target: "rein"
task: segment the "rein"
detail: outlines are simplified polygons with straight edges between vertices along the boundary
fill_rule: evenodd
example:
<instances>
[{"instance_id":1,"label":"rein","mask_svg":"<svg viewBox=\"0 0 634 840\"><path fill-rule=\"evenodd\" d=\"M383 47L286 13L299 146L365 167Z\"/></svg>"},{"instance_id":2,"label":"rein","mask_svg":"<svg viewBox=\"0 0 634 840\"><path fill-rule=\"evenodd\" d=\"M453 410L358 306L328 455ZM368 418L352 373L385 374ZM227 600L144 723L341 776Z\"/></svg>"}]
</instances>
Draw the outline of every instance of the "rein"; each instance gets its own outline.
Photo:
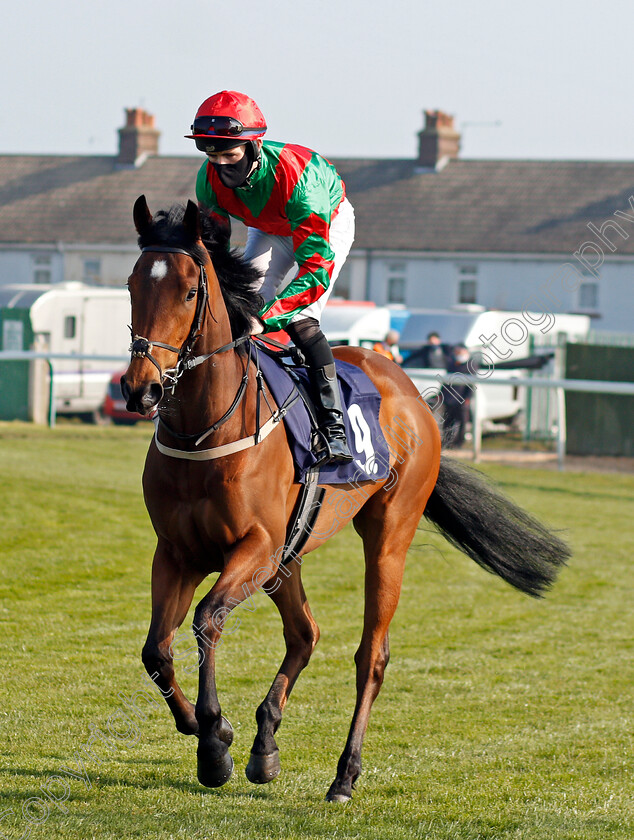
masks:
<instances>
[{"instance_id":1,"label":"rein","mask_svg":"<svg viewBox=\"0 0 634 840\"><path fill-rule=\"evenodd\" d=\"M135 335L130 327L133 339L129 349L133 358L146 358L158 369L162 384L167 379L171 381L169 387L173 393L178 382L185 371L193 369L215 355L232 350L251 339L250 335L246 335L232 341L208 353L196 356L193 355L194 344L202 336L201 329L209 299L207 277L203 262L191 252L181 248L157 245L143 248L142 253L150 252L183 254L193 259L200 268L196 310L189 334L180 348L158 341L153 341L143 336ZM245 371L231 406L220 419L204 430L194 434L187 434L175 431L157 414L155 438L159 451L171 456L188 458L199 453L194 453L168 448L158 442L158 424L162 425L173 437L185 441L195 440L195 445L199 444L232 417L245 395L249 379L249 367L253 360L253 344L251 340ZM258 363L255 364L258 389L256 404L256 430L255 435L238 443L250 441L250 445L256 445L266 435L262 435L260 429L260 401L262 394L272 415L267 423L266 434L271 431L273 422L278 422L285 412L274 412L267 400L261 371ZM177 354L177 362L175 367L164 371L152 354L153 347L165 349ZM228 449L232 444L217 449Z\"/></svg>"}]
</instances>

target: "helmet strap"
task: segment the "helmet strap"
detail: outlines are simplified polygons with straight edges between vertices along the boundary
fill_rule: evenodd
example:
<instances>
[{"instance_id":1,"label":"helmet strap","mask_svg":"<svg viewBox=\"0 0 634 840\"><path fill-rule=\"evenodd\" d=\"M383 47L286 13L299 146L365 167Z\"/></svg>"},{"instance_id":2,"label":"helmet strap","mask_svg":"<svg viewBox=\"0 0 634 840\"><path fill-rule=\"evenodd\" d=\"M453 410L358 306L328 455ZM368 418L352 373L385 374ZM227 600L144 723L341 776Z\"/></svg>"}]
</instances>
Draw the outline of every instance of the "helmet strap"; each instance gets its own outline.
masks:
<instances>
[{"instance_id":1,"label":"helmet strap","mask_svg":"<svg viewBox=\"0 0 634 840\"><path fill-rule=\"evenodd\" d=\"M261 148L256 140L252 140L247 143L247 148L245 152L255 165L251 167L249 174L244 182L243 186L250 186L252 177L261 167Z\"/></svg>"}]
</instances>

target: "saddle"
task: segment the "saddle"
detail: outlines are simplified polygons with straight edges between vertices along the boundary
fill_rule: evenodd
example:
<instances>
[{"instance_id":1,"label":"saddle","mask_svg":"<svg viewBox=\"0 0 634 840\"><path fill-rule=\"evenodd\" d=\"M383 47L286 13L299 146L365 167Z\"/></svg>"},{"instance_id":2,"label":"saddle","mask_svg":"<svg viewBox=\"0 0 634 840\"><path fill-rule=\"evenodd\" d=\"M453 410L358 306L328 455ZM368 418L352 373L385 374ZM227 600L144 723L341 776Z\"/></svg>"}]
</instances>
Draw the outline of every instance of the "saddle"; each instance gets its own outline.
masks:
<instances>
[{"instance_id":1,"label":"saddle","mask_svg":"<svg viewBox=\"0 0 634 840\"><path fill-rule=\"evenodd\" d=\"M387 477L389 470L389 450L379 423L380 394L368 376L355 365L336 359L335 364L342 397L347 438L354 460L349 463L326 464L319 467L320 484L346 484L381 480ZM298 482L303 483L307 471L318 465L312 449L313 436L319 433L319 423L302 354L297 348L288 347L258 335L254 339L257 366L261 369L264 379L278 406L286 405L284 419L295 464Z\"/></svg>"},{"instance_id":2,"label":"saddle","mask_svg":"<svg viewBox=\"0 0 634 840\"><path fill-rule=\"evenodd\" d=\"M261 370L266 384L278 406L284 406L283 419L294 461L297 481L303 485L294 514L288 528L282 562L287 563L300 552L307 540L318 514L325 491L324 485L346 485L357 488L361 483L385 480L389 473L389 450L379 423L380 394L367 375L354 365L337 359L335 363L342 397L347 438L354 460L349 463L319 465L313 450L314 439L319 433L318 419L301 351L260 335L253 338L256 366Z\"/></svg>"}]
</instances>

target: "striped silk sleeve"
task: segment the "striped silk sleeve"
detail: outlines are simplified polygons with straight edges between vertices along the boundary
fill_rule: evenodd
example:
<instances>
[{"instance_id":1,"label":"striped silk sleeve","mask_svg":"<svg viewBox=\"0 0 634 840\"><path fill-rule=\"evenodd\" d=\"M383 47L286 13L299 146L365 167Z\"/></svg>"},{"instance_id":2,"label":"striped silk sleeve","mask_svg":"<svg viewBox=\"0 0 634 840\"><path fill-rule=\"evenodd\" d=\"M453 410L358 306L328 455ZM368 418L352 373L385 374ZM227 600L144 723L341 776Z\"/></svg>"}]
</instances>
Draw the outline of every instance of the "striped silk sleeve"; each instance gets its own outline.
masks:
<instances>
[{"instance_id":1,"label":"striped silk sleeve","mask_svg":"<svg viewBox=\"0 0 634 840\"><path fill-rule=\"evenodd\" d=\"M293 248L298 268L296 276L280 294L266 303L260 313L269 331L281 329L300 311L318 299L329 288L334 266L334 253L329 242L331 210L330 198L327 188L324 184L321 189L313 189L309 192L302 189L295 190L287 205L287 213L291 225Z\"/></svg>"}]
</instances>

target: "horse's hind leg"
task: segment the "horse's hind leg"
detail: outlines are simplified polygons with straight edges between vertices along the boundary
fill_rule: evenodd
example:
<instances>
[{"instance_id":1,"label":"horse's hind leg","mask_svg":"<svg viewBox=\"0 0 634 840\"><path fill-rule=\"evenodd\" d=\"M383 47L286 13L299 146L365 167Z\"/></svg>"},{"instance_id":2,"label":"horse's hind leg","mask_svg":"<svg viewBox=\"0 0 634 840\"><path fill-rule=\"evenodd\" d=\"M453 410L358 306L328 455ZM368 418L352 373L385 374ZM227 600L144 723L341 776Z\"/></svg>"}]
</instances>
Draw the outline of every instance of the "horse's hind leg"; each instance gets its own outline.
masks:
<instances>
[{"instance_id":1,"label":"horse's hind leg","mask_svg":"<svg viewBox=\"0 0 634 840\"><path fill-rule=\"evenodd\" d=\"M161 692L174 716L177 730L184 734L197 734L198 727L193 704L187 700L176 680L173 664L172 646L176 631L183 621L191 604L195 590L202 576L186 577L159 543L155 554L152 569L152 617L147 639L142 652L142 657L146 670Z\"/></svg>"},{"instance_id":2,"label":"horse's hind leg","mask_svg":"<svg viewBox=\"0 0 634 840\"><path fill-rule=\"evenodd\" d=\"M408 504L409 516L400 505L400 511L391 506L390 515L378 518L363 509L355 520L355 526L363 538L366 563L364 624L361 642L355 655L357 700L346 745L338 763L337 774L326 797L330 801L344 802L351 798L353 785L361 771L361 751L372 705L380 690L389 657L388 629L398 603L407 550L414 535L418 518L412 523L412 503ZM373 496L368 505L376 509L381 500Z\"/></svg>"},{"instance_id":3,"label":"horse's hind leg","mask_svg":"<svg viewBox=\"0 0 634 840\"><path fill-rule=\"evenodd\" d=\"M300 673L307 664L319 638L319 630L310 610L301 579L301 566L294 562L284 571L279 572L266 586L269 595L276 605L282 618L286 650L284 659L267 695L256 711L257 732L245 772L250 782L261 784L273 780L280 772L279 752L274 736L281 722L282 714L292 689Z\"/></svg>"}]
</instances>

